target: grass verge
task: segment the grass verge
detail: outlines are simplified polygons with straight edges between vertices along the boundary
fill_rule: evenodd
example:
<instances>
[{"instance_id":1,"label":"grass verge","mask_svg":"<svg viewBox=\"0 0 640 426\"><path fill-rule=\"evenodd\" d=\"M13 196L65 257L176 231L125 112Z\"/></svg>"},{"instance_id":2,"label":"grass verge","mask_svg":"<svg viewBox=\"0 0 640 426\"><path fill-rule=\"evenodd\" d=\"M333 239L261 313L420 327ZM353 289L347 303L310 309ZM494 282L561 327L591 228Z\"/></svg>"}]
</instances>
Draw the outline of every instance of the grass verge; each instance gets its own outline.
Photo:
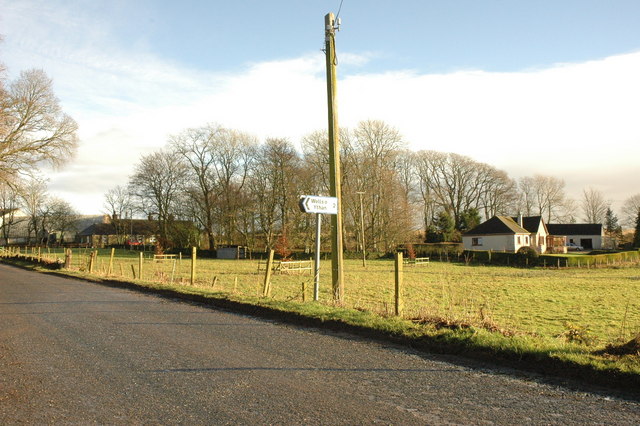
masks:
<instances>
[{"instance_id":1,"label":"grass verge","mask_svg":"<svg viewBox=\"0 0 640 426\"><path fill-rule=\"evenodd\" d=\"M623 392L625 396L640 400L640 361L638 355L618 355L594 352L582 345L570 343L559 344L558 341L532 334L513 334L487 327L461 323L444 323L435 319L409 319L380 315L367 310L347 308L324 303L310 302L304 303L228 293L205 288L96 277L82 272L61 270L52 271L25 260L3 259L3 262L32 270L85 280L111 286L162 295L252 315L305 326L319 327L402 344L426 352L457 355L472 359L560 378L573 379L583 383L600 385Z\"/></svg>"}]
</instances>

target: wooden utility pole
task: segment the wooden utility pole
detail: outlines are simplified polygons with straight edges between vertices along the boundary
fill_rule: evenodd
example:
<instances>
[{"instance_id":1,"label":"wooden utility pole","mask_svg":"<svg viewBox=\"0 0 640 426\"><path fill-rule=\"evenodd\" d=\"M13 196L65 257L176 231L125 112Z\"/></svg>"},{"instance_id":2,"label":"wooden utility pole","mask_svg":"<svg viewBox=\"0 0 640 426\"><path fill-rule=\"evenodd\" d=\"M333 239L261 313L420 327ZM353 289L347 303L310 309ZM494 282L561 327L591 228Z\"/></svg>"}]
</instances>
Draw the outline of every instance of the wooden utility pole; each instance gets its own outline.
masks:
<instances>
[{"instance_id":1,"label":"wooden utility pole","mask_svg":"<svg viewBox=\"0 0 640 426\"><path fill-rule=\"evenodd\" d=\"M344 298L343 253L342 223L341 200L341 179L339 133L336 96L337 86L337 76L336 72L337 58L335 48L335 36L336 26L334 14L330 13L325 16L324 22L325 26L325 46L327 81L328 117L329 154L330 170L330 196L337 198L337 214L331 216L332 264L332 288L334 301L342 302Z\"/></svg>"}]
</instances>

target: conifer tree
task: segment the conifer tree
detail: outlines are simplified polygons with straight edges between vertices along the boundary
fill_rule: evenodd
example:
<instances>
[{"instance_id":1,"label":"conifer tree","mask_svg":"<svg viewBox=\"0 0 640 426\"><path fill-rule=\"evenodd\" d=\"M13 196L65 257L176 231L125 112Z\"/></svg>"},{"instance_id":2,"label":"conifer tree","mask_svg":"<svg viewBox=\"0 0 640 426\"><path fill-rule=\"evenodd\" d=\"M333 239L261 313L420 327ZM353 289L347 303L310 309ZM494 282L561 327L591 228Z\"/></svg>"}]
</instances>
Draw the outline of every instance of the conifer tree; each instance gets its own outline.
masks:
<instances>
[{"instance_id":1,"label":"conifer tree","mask_svg":"<svg viewBox=\"0 0 640 426\"><path fill-rule=\"evenodd\" d=\"M640 210L639 208L636 218L635 230L633 242L633 247L636 248L640 248Z\"/></svg>"}]
</instances>

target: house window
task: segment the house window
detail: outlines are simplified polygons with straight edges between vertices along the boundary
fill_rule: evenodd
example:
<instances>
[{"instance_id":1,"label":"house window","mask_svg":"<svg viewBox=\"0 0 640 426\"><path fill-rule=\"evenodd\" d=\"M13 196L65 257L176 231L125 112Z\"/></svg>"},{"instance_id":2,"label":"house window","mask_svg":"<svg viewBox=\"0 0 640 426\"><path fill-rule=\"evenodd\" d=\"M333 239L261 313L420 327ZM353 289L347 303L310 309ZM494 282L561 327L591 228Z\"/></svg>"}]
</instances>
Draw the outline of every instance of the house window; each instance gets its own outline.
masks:
<instances>
[{"instance_id":1,"label":"house window","mask_svg":"<svg viewBox=\"0 0 640 426\"><path fill-rule=\"evenodd\" d=\"M520 245L521 243L521 236L517 236L517 244Z\"/></svg>"},{"instance_id":2,"label":"house window","mask_svg":"<svg viewBox=\"0 0 640 426\"><path fill-rule=\"evenodd\" d=\"M529 245L529 237L527 236L525 236L525 244L528 245Z\"/></svg>"},{"instance_id":3,"label":"house window","mask_svg":"<svg viewBox=\"0 0 640 426\"><path fill-rule=\"evenodd\" d=\"M545 241L543 236L539 236L539 240L538 244L542 246L543 244L544 246L544 241Z\"/></svg>"},{"instance_id":4,"label":"house window","mask_svg":"<svg viewBox=\"0 0 640 426\"><path fill-rule=\"evenodd\" d=\"M482 246L483 244L481 236L476 238L472 238L472 246Z\"/></svg>"}]
</instances>

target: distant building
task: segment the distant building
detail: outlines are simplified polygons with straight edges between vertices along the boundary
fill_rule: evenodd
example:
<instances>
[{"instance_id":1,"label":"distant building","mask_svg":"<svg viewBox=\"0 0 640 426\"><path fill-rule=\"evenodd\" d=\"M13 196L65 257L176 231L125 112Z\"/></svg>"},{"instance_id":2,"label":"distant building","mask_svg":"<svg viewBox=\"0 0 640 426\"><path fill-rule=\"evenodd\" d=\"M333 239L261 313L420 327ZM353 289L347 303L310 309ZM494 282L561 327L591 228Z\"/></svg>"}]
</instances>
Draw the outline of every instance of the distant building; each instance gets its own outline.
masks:
<instances>
[{"instance_id":1,"label":"distant building","mask_svg":"<svg viewBox=\"0 0 640 426\"><path fill-rule=\"evenodd\" d=\"M546 224L541 216L517 217L495 216L462 235L464 250L484 250L516 252L522 247L528 246L540 253L566 253L568 242L582 247L586 250L602 248L603 239L602 224Z\"/></svg>"},{"instance_id":2,"label":"distant building","mask_svg":"<svg viewBox=\"0 0 640 426\"><path fill-rule=\"evenodd\" d=\"M491 218L465 233L462 235L463 245L465 250L484 250L516 252L522 247L529 247L531 244L531 233L512 218L507 216L495 216Z\"/></svg>"},{"instance_id":3,"label":"distant building","mask_svg":"<svg viewBox=\"0 0 640 426\"><path fill-rule=\"evenodd\" d=\"M121 244L134 246L143 245L153 245L156 241L156 237L159 232L158 226L158 222L149 220L133 219L122 219L120 225L120 232L111 221L104 223L94 223L84 229L78 233L78 242L83 245L101 248L108 246Z\"/></svg>"},{"instance_id":4,"label":"distant building","mask_svg":"<svg viewBox=\"0 0 640 426\"><path fill-rule=\"evenodd\" d=\"M582 247L586 250L597 250L603 248L604 236L604 228L602 224L547 224L547 227L550 233L556 236L564 236L566 239L566 243L572 243Z\"/></svg>"}]
</instances>

